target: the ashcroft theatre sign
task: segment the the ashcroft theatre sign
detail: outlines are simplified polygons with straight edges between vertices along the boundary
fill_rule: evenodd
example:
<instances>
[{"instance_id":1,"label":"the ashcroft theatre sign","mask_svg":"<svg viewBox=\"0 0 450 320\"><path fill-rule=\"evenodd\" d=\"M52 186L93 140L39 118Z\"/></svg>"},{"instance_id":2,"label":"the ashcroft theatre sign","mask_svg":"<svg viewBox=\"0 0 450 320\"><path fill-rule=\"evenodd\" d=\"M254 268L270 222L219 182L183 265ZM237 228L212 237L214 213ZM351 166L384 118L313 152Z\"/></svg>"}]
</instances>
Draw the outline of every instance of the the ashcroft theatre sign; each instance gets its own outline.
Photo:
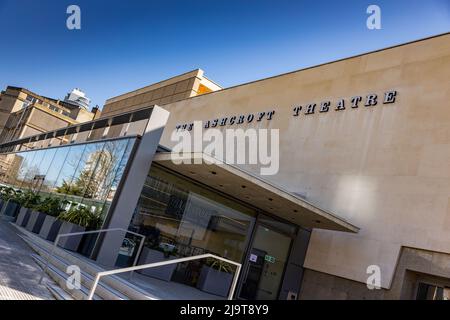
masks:
<instances>
[{"instance_id":1,"label":"the ashcroft theatre sign","mask_svg":"<svg viewBox=\"0 0 450 320\"><path fill-rule=\"evenodd\" d=\"M394 90L385 92L383 96L376 94L369 94L365 96L354 96L347 99L343 99L333 102L329 100L318 103L310 103L303 105L298 105L293 107L293 116L298 117L302 115L308 116L318 113L327 113L331 111L344 111L347 109L356 109L363 106L368 108L373 107L379 104L392 104L396 102L398 92ZM247 114L236 115L208 120L203 122L205 129L212 128L239 125L256 122L267 121L271 121L275 115L275 110L267 111ZM185 130L192 131L194 124L190 123L188 124L181 124L176 126L176 130Z\"/></svg>"}]
</instances>

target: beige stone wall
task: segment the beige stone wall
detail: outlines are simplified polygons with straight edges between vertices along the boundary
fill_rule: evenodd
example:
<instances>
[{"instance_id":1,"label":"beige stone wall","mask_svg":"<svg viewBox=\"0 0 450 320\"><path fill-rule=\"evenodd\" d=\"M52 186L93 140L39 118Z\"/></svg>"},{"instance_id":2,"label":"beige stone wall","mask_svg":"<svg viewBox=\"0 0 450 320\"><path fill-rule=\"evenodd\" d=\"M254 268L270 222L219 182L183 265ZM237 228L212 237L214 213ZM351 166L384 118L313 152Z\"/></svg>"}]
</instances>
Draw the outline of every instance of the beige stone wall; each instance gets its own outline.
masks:
<instances>
[{"instance_id":1,"label":"beige stone wall","mask_svg":"<svg viewBox=\"0 0 450 320\"><path fill-rule=\"evenodd\" d=\"M0 98L0 143L44 132L53 130L77 123L90 121L94 118L95 114L83 109L75 109L71 110L65 107L58 102L42 97L23 88L8 87ZM23 116L23 102L26 100L28 94L40 100L28 108L26 116ZM19 130L16 130L17 125L20 120Z\"/></svg>"},{"instance_id":2,"label":"beige stone wall","mask_svg":"<svg viewBox=\"0 0 450 320\"><path fill-rule=\"evenodd\" d=\"M11 112L14 112L18 110L22 107L22 101L17 98L18 95L17 92L12 92L11 90L7 90L5 93L0 95L0 133L4 128L6 123Z\"/></svg>"},{"instance_id":3,"label":"beige stone wall","mask_svg":"<svg viewBox=\"0 0 450 320\"><path fill-rule=\"evenodd\" d=\"M41 132L45 132L54 130L68 126L76 123L75 121L69 118L47 109L43 108L33 107L31 114L27 121L27 125L33 127Z\"/></svg>"},{"instance_id":4,"label":"beige stone wall","mask_svg":"<svg viewBox=\"0 0 450 320\"><path fill-rule=\"evenodd\" d=\"M414 248L403 247L399 257L391 288L388 290L384 289L376 290L369 290L366 285L360 282L350 280L311 270L305 270L299 297L302 300L315 300L319 299L336 300L399 300L415 300L417 295L418 283L421 282L429 284L450 287L450 254L416 249Z\"/></svg>"},{"instance_id":5,"label":"beige stone wall","mask_svg":"<svg viewBox=\"0 0 450 320\"><path fill-rule=\"evenodd\" d=\"M280 171L278 175L266 178L292 192L305 196L309 201L346 219L361 228L360 234L313 230L305 264L305 268L360 282L367 281L366 269L369 265L378 264L382 270L382 287L390 288L401 246L405 246L449 253L450 247L450 34L442 36L248 84L163 106L172 113L161 143L171 147L170 133L179 124L271 110L277 111L272 121L255 122L238 126L242 128L272 128L280 130ZM397 103L352 109L347 106L347 110L295 117L292 110L296 106L330 100L334 103L340 99L372 93L382 94L389 90L398 90Z\"/></svg>"},{"instance_id":6,"label":"beige stone wall","mask_svg":"<svg viewBox=\"0 0 450 320\"><path fill-rule=\"evenodd\" d=\"M7 142L18 139L69 126L78 122L66 116L42 106L36 104L26 110L26 115L22 112L18 112L10 114L4 128L3 129L0 134L0 143Z\"/></svg>"},{"instance_id":7,"label":"beige stone wall","mask_svg":"<svg viewBox=\"0 0 450 320\"><path fill-rule=\"evenodd\" d=\"M208 79L204 77L204 72L198 69L148 86L107 100L102 112L102 116L109 116L143 108L153 105L159 105L161 106L192 97L221 89L220 87Z\"/></svg>"},{"instance_id":8,"label":"beige stone wall","mask_svg":"<svg viewBox=\"0 0 450 320\"><path fill-rule=\"evenodd\" d=\"M88 122L94 120L95 114L86 110L82 108L78 108L80 109L75 109L72 113L71 117L75 118L76 122L82 123L83 122ZM76 115L73 113L76 112Z\"/></svg>"}]
</instances>

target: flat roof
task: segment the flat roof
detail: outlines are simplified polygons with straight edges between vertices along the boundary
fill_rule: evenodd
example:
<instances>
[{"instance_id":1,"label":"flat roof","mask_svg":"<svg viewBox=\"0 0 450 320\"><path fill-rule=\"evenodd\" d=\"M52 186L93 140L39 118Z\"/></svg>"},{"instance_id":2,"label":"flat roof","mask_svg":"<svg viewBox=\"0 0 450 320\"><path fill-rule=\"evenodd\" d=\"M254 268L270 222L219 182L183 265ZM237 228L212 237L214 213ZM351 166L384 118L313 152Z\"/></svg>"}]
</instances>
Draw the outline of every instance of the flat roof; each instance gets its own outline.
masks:
<instances>
[{"instance_id":1,"label":"flat roof","mask_svg":"<svg viewBox=\"0 0 450 320\"><path fill-rule=\"evenodd\" d=\"M231 87L225 87L221 90L209 92L202 95L198 95L187 98L181 101L193 99L202 98L209 95L220 94L226 92L230 90L261 82L278 78L312 69L318 68L340 62L352 59L393 49L417 43L433 39L450 35L450 32L446 32L440 34L434 35L427 37L414 40L404 43L400 43L395 45L361 53L354 55L322 63L315 65L307 66L302 68L263 78L230 86Z\"/></svg>"},{"instance_id":2,"label":"flat roof","mask_svg":"<svg viewBox=\"0 0 450 320\"><path fill-rule=\"evenodd\" d=\"M173 154L169 152L160 152L155 155L153 162L198 182L206 185L220 192L263 211L286 220L303 227L308 228L324 229L355 233L360 229L343 219L312 204L307 201L296 196L235 166L224 163L204 153L187 153L181 156L177 153L177 159L182 160L183 164L172 162Z\"/></svg>"}]
</instances>

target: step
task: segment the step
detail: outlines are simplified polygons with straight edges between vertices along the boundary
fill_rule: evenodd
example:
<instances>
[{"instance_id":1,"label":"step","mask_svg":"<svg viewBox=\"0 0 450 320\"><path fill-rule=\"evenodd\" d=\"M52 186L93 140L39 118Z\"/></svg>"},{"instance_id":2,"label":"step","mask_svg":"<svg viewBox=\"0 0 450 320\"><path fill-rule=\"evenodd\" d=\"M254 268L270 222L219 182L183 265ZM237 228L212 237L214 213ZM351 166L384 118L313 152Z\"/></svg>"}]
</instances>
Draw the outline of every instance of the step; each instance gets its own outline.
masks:
<instances>
[{"instance_id":1,"label":"step","mask_svg":"<svg viewBox=\"0 0 450 320\"><path fill-rule=\"evenodd\" d=\"M97 287L96 294L100 297L105 300L128 300L128 298L121 293L105 284L100 282ZM63 260L58 257L53 257L50 262L52 266L60 271L63 276L67 279L69 275L65 271L70 264L71 264ZM90 275L81 270L81 284L90 290L94 282L94 278ZM42 256L38 255L32 255L35 260L39 260L39 264L44 268L47 262L47 258L43 258ZM66 286L63 286L63 287L65 291Z\"/></svg>"},{"instance_id":2,"label":"step","mask_svg":"<svg viewBox=\"0 0 450 320\"><path fill-rule=\"evenodd\" d=\"M155 299L147 292L141 289L136 293L137 290L132 288L133 285L120 278L117 279L110 276L108 277L102 277L95 292L98 292L100 296L104 296L101 291L105 289L113 293L122 299L151 300ZM86 261L70 254L67 255L66 251L58 248L54 253L51 263L54 264L59 261L64 261L64 265L59 264L58 266L64 273L68 265L75 265L79 266L82 272L82 279L88 286L90 288L97 273L105 270L96 268L96 272L91 273L87 272L90 268L86 268ZM46 261L49 253L47 249L42 247L41 244L34 241L26 237L22 237L23 240ZM59 250L65 251L65 256L63 257L58 254ZM105 299L114 299L114 297L109 297L105 296ZM73 259L65 259L68 257ZM109 294L106 291L105 295Z\"/></svg>"},{"instance_id":3,"label":"step","mask_svg":"<svg viewBox=\"0 0 450 320\"><path fill-rule=\"evenodd\" d=\"M47 274L62 288L66 288L66 283L67 275L63 272L52 265L49 265L47 269ZM64 289L64 291L72 296L76 300L87 300L89 293L89 289L85 287L85 286L81 284L80 289L74 289L72 290ZM35 261L41 268L45 268L45 263L40 256L36 255L32 255L32 257ZM102 298L95 294L93 300L102 300Z\"/></svg>"},{"instance_id":4,"label":"step","mask_svg":"<svg viewBox=\"0 0 450 320\"><path fill-rule=\"evenodd\" d=\"M74 298L69 294L61 288L58 286L50 284L47 284L46 286L47 288L52 294L55 298L57 300L74 300Z\"/></svg>"},{"instance_id":5,"label":"step","mask_svg":"<svg viewBox=\"0 0 450 320\"><path fill-rule=\"evenodd\" d=\"M78 265L82 270L82 271L91 276L92 280L98 272L106 271L93 262L84 257L79 257L72 253L59 247L54 248L53 243L43 239L21 227L14 225L21 233L19 236L35 251L46 259L51 249L54 249L54 255L61 259L63 259L72 265ZM108 276L101 278L100 284L104 284L118 292L124 296L134 300L159 300L154 295L116 275Z\"/></svg>"}]
</instances>

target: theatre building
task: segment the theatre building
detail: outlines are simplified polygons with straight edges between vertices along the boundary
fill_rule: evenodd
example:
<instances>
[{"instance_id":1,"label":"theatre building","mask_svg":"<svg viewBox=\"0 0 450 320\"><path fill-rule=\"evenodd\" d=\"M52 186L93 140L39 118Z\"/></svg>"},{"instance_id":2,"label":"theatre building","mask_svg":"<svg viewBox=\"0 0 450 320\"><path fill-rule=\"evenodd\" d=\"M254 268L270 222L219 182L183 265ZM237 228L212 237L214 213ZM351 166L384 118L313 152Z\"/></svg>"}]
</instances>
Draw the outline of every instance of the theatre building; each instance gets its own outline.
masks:
<instances>
[{"instance_id":1,"label":"theatre building","mask_svg":"<svg viewBox=\"0 0 450 320\"><path fill-rule=\"evenodd\" d=\"M107 233L97 238L94 247L85 255L110 269L130 266L137 255L139 264L156 262L155 255L165 249L159 260L188 257L209 253L243 265L234 292L234 299L450 299L450 35L446 34L225 89L204 78L202 72L195 71L108 100L97 120L6 143L0 146L2 160L11 166L1 177L1 183L19 189L31 189L45 196L53 195L90 208L102 216L102 229L123 228L146 237L141 251L137 251L139 238L125 233ZM200 121L205 132L211 129L279 129L279 171L274 175L261 176L259 165L232 164L222 159L211 164L213 155L200 152L185 154L185 164L173 163L171 151L177 142L172 139L173 132L193 132L195 121ZM202 260L140 271L138 278L157 279L176 288L180 286L191 287L208 296L225 297L231 290L231 278L224 275L215 279L216 288L207 288L204 270L207 264ZM64 192L70 184L78 187L84 182L85 193ZM199 88L196 94L181 94L194 85ZM380 288L368 289L368 284L376 284L379 279Z\"/></svg>"}]
</instances>

